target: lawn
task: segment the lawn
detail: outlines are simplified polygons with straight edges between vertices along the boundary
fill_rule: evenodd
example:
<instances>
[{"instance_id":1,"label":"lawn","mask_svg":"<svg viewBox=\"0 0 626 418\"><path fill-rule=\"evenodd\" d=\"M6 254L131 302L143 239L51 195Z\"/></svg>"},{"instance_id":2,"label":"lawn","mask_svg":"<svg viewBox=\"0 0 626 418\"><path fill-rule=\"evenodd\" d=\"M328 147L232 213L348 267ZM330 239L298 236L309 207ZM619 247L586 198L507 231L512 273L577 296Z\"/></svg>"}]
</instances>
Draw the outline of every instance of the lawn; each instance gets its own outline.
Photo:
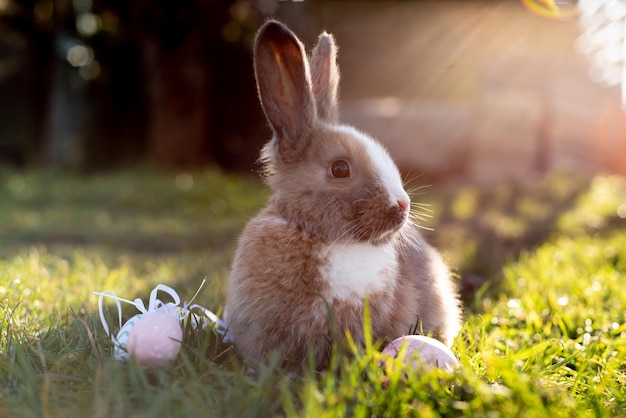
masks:
<instances>
[{"instance_id":1,"label":"lawn","mask_svg":"<svg viewBox=\"0 0 626 418\"><path fill-rule=\"evenodd\" d=\"M215 170L177 174L157 174L146 169L85 177L63 173L0 171L0 416L19 417L230 417L303 416L314 417L417 416L518 417L541 416L626 416L626 295L622 284L626 276L626 179L607 176L592 178L554 173L543 178L488 186L420 187L416 200L428 204L425 236L440 248L456 272L466 304L466 325L452 348L462 364L452 375L439 370L416 371L392 362L381 368L378 343L370 341L366 348L338 347L331 369L323 373L306 372L301 376L287 375L270 363L253 375L216 333L186 328L180 356L170 367L146 371L133 362L123 365L113 359L110 341L99 322L95 291L111 290L121 297L147 299L155 284L168 284L189 301L205 276L208 282L195 301L219 314L223 308L229 264L240 229L268 197L259 179L235 177ZM125 317L136 313L128 306Z\"/></svg>"}]
</instances>

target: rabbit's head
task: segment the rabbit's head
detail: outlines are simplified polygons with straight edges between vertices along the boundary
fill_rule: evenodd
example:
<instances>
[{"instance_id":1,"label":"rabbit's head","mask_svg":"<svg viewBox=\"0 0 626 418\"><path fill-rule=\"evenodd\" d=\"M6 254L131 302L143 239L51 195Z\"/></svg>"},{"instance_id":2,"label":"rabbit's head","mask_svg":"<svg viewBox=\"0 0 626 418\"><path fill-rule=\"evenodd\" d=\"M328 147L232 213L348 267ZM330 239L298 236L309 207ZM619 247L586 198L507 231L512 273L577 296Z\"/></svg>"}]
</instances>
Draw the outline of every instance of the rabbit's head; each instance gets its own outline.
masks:
<instances>
[{"instance_id":1,"label":"rabbit's head","mask_svg":"<svg viewBox=\"0 0 626 418\"><path fill-rule=\"evenodd\" d=\"M339 75L336 60L336 46L332 36L325 33L321 35L309 61L301 42L287 27L277 21L269 21L259 30L254 47L255 74L261 103L274 134L272 139L263 149L261 159L264 165L268 183L274 192L269 204L277 214L289 223L297 225L306 232L327 241L365 241L380 243L389 240L408 220L410 200L403 187L399 171L386 150L375 140L351 127L338 124L337 94Z\"/></svg>"}]
</instances>

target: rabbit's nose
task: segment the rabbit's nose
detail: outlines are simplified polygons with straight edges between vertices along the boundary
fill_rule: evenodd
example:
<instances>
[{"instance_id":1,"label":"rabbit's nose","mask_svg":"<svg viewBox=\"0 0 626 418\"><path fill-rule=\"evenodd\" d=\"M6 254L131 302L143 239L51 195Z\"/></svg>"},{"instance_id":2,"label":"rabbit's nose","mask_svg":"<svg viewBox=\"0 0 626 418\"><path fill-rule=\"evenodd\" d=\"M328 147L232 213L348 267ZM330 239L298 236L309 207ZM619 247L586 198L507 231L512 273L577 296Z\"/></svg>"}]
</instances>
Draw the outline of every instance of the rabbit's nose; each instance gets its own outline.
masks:
<instances>
[{"instance_id":1,"label":"rabbit's nose","mask_svg":"<svg viewBox=\"0 0 626 418\"><path fill-rule=\"evenodd\" d=\"M398 199L397 202L398 207L400 208L402 212L407 212L410 204L410 202L406 200L400 199Z\"/></svg>"}]
</instances>

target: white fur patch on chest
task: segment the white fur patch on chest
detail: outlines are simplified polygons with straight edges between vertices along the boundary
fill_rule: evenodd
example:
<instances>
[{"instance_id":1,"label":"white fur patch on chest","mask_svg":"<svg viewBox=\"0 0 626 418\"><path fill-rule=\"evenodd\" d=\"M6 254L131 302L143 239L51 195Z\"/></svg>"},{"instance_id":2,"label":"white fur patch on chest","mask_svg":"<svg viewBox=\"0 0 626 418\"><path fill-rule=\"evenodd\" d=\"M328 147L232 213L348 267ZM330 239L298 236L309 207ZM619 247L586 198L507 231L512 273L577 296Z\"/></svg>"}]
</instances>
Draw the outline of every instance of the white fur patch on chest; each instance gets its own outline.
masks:
<instances>
[{"instance_id":1,"label":"white fur patch on chest","mask_svg":"<svg viewBox=\"0 0 626 418\"><path fill-rule=\"evenodd\" d=\"M366 295L373 295L385 290L392 291L396 281L398 266L397 256L394 245L391 243L379 246L363 243L352 243L354 244L335 245L331 248L327 249L328 253L325 258L326 262L319 269L322 278L327 282L328 288L324 295L328 302L343 301L356 305L360 305Z\"/></svg>"}]
</instances>

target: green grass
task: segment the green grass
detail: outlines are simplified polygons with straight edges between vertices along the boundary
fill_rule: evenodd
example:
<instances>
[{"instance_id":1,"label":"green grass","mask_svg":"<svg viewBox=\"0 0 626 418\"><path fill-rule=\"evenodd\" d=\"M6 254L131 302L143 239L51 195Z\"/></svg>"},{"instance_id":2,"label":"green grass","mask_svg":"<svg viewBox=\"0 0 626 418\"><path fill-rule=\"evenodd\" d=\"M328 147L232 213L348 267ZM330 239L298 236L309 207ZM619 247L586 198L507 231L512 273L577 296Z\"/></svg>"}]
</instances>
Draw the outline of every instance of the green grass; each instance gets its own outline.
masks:
<instances>
[{"instance_id":1,"label":"green grass","mask_svg":"<svg viewBox=\"0 0 626 418\"><path fill-rule=\"evenodd\" d=\"M95 290L112 290L121 297L146 299L156 283L169 284L188 301L206 275L208 282L196 302L219 313L223 307L229 263L240 229L264 202L268 192L255 180L228 176L214 170L190 174L166 175L139 170L80 179L72 175L38 172L0 172L0 416L33 417L307 416L311 417L420 416L514 417L545 416L626 416L626 292L622 289L626 271L626 220L617 216L619 206L626 204L626 180L614 177L588 178L554 174L538 180L485 187L429 188L419 199L431 205L433 218L425 225L435 230L426 233L455 267L467 301L466 325L452 348L462 365L451 375L438 370L423 372L407 369L396 363L381 368L377 344L338 350L329 372L289 376L270 364L252 375L215 333L186 330L181 355L171 367L145 371L133 362L124 367L112 358L110 342L99 323Z\"/></svg>"}]
</instances>

